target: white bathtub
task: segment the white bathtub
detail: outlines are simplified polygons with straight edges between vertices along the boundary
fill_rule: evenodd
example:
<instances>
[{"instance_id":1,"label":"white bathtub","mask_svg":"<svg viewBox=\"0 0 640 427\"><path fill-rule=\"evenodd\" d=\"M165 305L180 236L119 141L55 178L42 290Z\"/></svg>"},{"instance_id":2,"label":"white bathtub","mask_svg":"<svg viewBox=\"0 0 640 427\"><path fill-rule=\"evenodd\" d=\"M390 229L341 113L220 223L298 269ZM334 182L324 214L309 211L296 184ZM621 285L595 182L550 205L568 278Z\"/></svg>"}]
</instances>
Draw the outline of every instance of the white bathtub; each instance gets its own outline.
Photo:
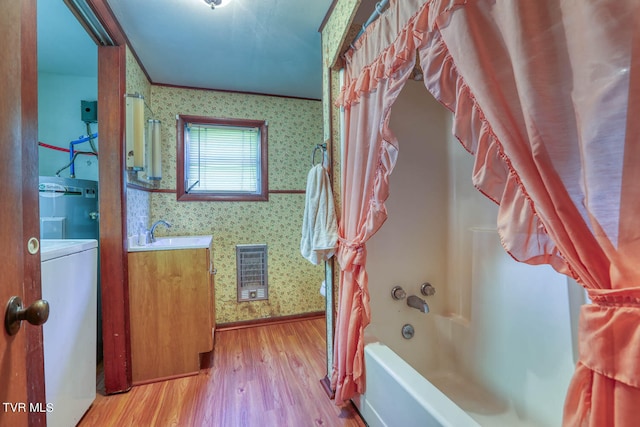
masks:
<instances>
[{"instance_id":1,"label":"white bathtub","mask_svg":"<svg viewBox=\"0 0 640 427\"><path fill-rule=\"evenodd\" d=\"M370 343L365 348L367 392L353 401L370 427L465 427L490 426L531 427L541 425L533 421L522 417L509 402L499 398L480 386L452 371L435 371L425 378L387 346L381 343Z\"/></svg>"},{"instance_id":2,"label":"white bathtub","mask_svg":"<svg viewBox=\"0 0 640 427\"><path fill-rule=\"evenodd\" d=\"M469 415L389 348L385 345L380 343L370 343L365 348L366 378L367 390L365 394L353 400L370 427L397 426L409 427L442 426L451 427L474 426L478 425Z\"/></svg>"}]
</instances>

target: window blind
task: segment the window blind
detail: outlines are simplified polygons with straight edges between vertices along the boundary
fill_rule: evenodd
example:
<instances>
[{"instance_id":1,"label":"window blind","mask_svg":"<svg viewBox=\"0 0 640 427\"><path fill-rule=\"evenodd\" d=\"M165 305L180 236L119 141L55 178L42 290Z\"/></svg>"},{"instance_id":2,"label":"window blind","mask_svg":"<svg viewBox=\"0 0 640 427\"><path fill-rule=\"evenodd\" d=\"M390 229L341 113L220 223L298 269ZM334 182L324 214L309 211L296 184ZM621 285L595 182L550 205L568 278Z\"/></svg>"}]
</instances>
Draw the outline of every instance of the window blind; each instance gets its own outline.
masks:
<instances>
[{"instance_id":1,"label":"window blind","mask_svg":"<svg viewBox=\"0 0 640 427\"><path fill-rule=\"evenodd\" d=\"M187 123L185 131L187 145L185 167L185 181L189 193L205 192L210 193L245 193L254 194L260 191L260 128L214 125Z\"/></svg>"}]
</instances>

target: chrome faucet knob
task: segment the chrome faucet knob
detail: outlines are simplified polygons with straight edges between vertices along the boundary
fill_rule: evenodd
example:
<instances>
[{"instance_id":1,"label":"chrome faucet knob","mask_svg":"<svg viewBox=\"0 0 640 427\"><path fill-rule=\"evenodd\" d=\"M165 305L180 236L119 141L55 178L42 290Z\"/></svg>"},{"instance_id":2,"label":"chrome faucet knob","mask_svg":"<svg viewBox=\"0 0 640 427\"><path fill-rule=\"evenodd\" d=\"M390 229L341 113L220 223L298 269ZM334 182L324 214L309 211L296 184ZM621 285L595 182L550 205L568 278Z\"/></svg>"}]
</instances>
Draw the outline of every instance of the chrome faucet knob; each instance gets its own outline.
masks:
<instances>
[{"instance_id":1,"label":"chrome faucet knob","mask_svg":"<svg viewBox=\"0 0 640 427\"><path fill-rule=\"evenodd\" d=\"M426 282L421 285L421 291L422 295L426 296L430 296L434 295L436 291L435 289L430 283Z\"/></svg>"},{"instance_id":2,"label":"chrome faucet knob","mask_svg":"<svg viewBox=\"0 0 640 427\"><path fill-rule=\"evenodd\" d=\"M394 286L391 291L391 295L394 300L398 300L403 299L406 297L406 293L402 288L401 286Z\"/></svg>"}]
</instances>

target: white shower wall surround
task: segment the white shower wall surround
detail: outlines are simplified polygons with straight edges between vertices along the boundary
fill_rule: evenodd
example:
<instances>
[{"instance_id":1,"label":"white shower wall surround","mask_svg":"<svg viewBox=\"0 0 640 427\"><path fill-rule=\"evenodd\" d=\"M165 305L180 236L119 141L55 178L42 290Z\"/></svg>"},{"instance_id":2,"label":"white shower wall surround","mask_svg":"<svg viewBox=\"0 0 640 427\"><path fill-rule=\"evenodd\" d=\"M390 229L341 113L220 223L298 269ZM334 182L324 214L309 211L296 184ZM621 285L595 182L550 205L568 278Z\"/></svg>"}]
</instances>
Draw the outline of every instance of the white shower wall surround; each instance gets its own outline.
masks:
<instances>
[{"instance_id":1,"label":"white shower wall surround","mask_svg":"<svg viewBox=\"0 0 640 427\"><path fill-rule=\"evenodd\" d=\"M547 266L535 267L515 262L503 251L495 230L473 230L473 252L472 315L470 320L432 313L425 315L402 305L399 314L373 316L397 329L396 333L382 339L373 335L368 337L369 344L365 347L367 374L367 391L357 403L369 426L471 426L550 427L560 425L565 392L575 363L571 347L570 306L584 302L572 299L570 287L577 286ZM403 321L410 321L416 329L416 336L410 341L402 339L399 332ZM367 331L372 334L381 329L375 320ZM376 294L376 299L391 299Z\"/></svg>"},{"instance_id":2,"label":"white shower wall surround","mask_svg":"<svg viewBox=\"0 0 640 427\"><path fill-rule=\"evenodd\" d=\"M392 110L391 127L398 138L400 147L398 162L391 176L391 194L387 204L389 219L367 245L372 322L366 331L367 392L357 402L369 426L397 425L410 426L556 426L561 424L564 397L574 368L572 313L584 300L576 284L546 266L531 266L516 262L502 248L495 230L496 206L471 186L471 174L473 159L450 134L451 124L450 114L428 96L422 83L409 81ZM407 306L406 300L394 301L390 295L391 287L401 285L408 294L425 298L431 309L427 315ZM430 281L437 291L434 296L424 297L420 294L420 283ZM406 322L413 325L416 335L410 340L402 338L401 329Z\"/></svg>"}]
</instances>

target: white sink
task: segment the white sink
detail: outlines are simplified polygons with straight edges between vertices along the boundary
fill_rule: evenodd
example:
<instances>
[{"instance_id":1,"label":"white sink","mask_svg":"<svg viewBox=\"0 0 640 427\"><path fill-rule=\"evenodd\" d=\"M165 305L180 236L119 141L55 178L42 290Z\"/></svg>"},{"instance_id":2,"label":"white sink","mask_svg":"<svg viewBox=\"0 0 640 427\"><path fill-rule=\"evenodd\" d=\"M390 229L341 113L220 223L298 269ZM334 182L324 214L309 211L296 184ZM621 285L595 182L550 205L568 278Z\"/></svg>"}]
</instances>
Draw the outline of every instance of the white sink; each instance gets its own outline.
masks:
<instances>
[{"instance_id":1,"label":"white sink","mask_svg":"<svg viewBox=\"0 0 640 427\"><path fill-rule=\"evenodd\" d=\"M137 241L137 235L129 239L128 252L145 251L166 250L185 249L210 248L213 237L210 234L205 236L181 236L161 237L157 237L155 242L144 245L139 245Z\"/></svg>"}]
</instances>

